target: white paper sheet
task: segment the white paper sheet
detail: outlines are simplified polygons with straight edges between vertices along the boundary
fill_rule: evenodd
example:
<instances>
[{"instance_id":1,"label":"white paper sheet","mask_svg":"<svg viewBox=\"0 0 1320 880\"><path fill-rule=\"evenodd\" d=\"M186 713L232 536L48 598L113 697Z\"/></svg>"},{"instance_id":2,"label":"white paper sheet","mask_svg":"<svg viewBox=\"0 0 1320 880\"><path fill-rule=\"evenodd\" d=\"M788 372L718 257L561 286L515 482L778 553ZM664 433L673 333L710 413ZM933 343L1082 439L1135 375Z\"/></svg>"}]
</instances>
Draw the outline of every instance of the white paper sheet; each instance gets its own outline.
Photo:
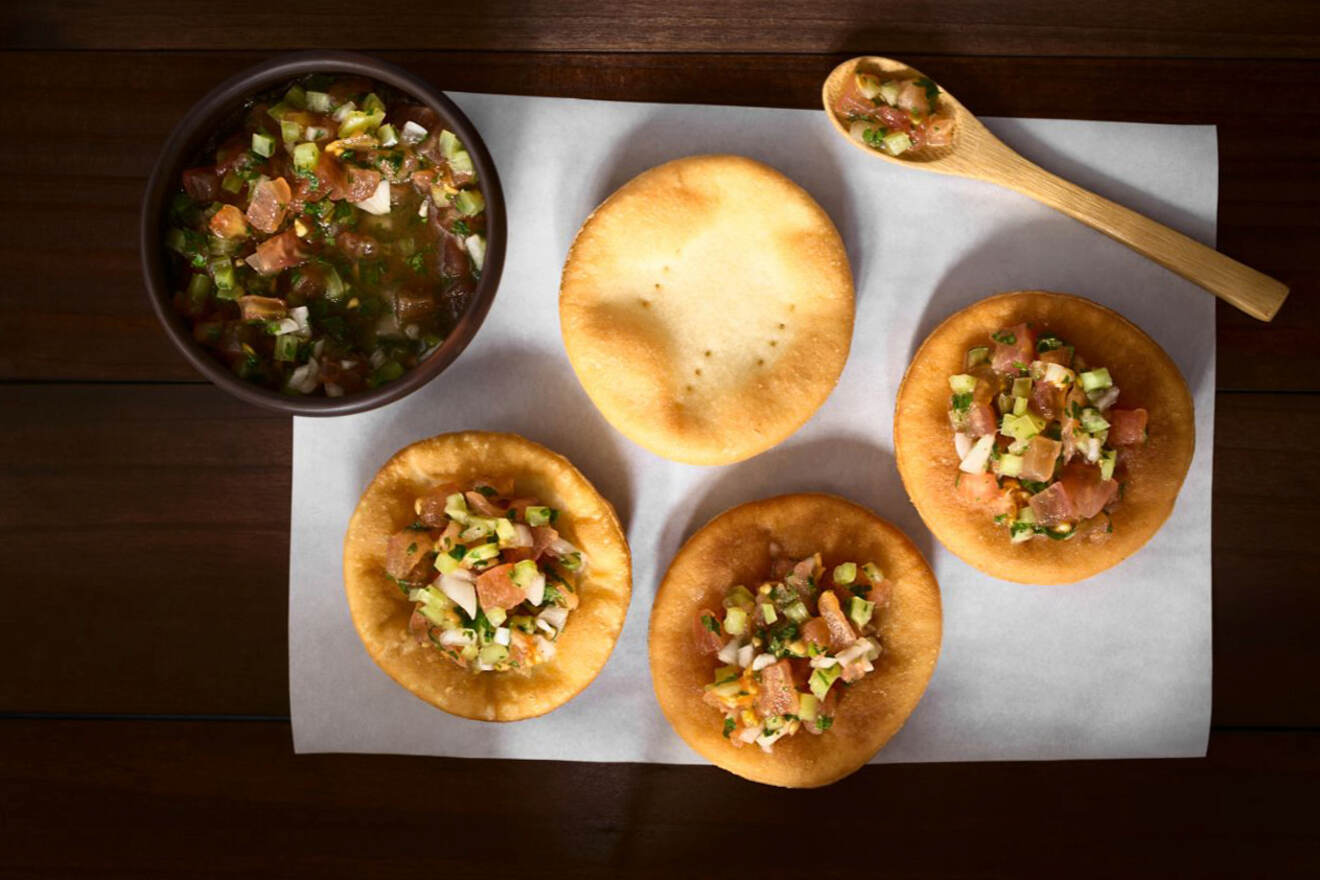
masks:
<instances>
[{"instance_id":1,"label":"white paper sheet","mask_svg":"<svg viewBox=\"0 0 1320 880\"><path fill-rule=\"evenodd\" d=\"M640 104L462 94L453 96L487 139L508 199L510 247L500 292L478 337L447 373L401 402L355 417L295 420L289 622L291 707L296 752L371 752L592 761L700 762L668 726L652 694L644 641L658 577L685 537L716 513L743 501L790 491L825 489L868 505L906 530L930 559L942 588L946 630L939 664L923 701L877 761L925 761L1200 756L1206 750L1211 698L1211 485L1215 334L1213 297L1101 235L1018 195L986 184L902 169L867 157L839 140L820 111ZM851 356L836 390L811 421L781 446L742 464L708 468L673 464L642 450L609 427L582 392L563 351L557 320L557 287L564 255L578 226L597 203L638 172L673 157L706 152L737 152L768 162L802 184L831 214L845 239L857 283L857 320ZM948 313L992 293L1025 287L1069 291L1112 306L1150 333L1178 363L1193 390L1197 411L1197 453L1172 518L1143 551L1105 574L1066 588L1026 588L982 575L935 544L903 493L892 455L891 418L898 381L917 344ZM341 582L341 539L359 494L381 464L400 447L433 434L462 429L513 430L568 455L616 506L627 528L635 565L633 598L621 640L599 678L573 702L542 718L502 725L465 721L435 710L393 683L366 655L352 627ZM987 122L1009 144L1053 171L1212 244L1217 207L1217 154L1214 128L1001 118Z\"/></svg>"}]
</instances>

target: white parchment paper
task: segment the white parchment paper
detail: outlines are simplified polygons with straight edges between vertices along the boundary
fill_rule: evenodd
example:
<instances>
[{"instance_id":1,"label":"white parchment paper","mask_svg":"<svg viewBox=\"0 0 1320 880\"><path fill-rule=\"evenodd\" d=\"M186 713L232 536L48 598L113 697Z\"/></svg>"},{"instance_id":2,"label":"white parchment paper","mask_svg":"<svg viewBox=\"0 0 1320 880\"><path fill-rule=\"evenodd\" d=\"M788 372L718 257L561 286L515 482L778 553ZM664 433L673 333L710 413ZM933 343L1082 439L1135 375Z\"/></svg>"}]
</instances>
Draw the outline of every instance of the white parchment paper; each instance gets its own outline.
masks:
<instances>
[{"instance_id":1,"label":"white parchment paper","mask_svg":"<svg viewBox=\"0 0 1320 880\"><path fill-rule=\"evenodd\" d=\"M838 139L821 111L664 105L454 94L487 140L507 194L510 244L501 288L482 330L459 360L429 386L381 410L336 419L295 419L289 619L291 711L296 752L370 752L591 761L700 762L672 731L654 700L645 653L648 618L658 579L682 541L709 518L739 502L791 491L830 490L869 506L908 531L930 560L941 585L945 619L943 650L928 691L905 727L876 760L927 761L1197 756L1205 754L1211 703L1211 461L1214 397L1215 330L1213 297L1108 239L1019 195L985 184L899 168L869 158ZM768 162L800 183L828 210L843 234L855 273L858 313L851 356L835 392L809 423L781 446L741 464L709 468L674 464L642 450L609 427L582 392L563 351L557 317L557 287L564 255L579 224L604 197L640 171L673 157L706 152L737 152ZM1073 292L1109 305L1140 325L1171 354L1190 384L1197 409L1197 452L1173 516L1144 550L1105 574L1065 588L1023 587L982 575L936 545L904 495L892 456L891 421L898 381L917 344L948 313L995 292L1025 287ZM542 718L504 725L464 721L432 708L395 684L368 659L353 630L341 582L341 543L346 523L366 482L395 450L429 435L463 429L515 431L566 454L615 505L627 528L634 559L634 595L621 639L600 677L571 703ZM1217 154L1214 128L1068 121L991 119L988 123L1005 141L1047 168L1213 245L1217 204Z\"/></svg>"}]
</instances>

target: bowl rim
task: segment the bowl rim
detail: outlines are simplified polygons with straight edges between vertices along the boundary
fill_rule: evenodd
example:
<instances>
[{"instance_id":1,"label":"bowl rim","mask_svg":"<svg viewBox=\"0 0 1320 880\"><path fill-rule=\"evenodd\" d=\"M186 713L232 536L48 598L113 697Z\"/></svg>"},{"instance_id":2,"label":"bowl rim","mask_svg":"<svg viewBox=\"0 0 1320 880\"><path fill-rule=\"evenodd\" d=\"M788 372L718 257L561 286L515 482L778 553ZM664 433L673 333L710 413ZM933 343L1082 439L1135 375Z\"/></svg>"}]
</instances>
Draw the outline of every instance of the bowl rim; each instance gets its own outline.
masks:
<instances>
[{"instance_id":1,"label":"bowl rim","mask_svg":"<svg viewBox=\"0 0 1320 880\"><path fill-rule=\"evenodd\" d=\"M146 295L168 338L191 365L221 389L249 403L288 414L308 416L335 416L365 411L398 400L433 379L461 354L482 324L495 297L504 266L507 242L507 225L503 195L495 165L482 138L466 115L444 94L419 77L391 63L357 53L341 51L308 51L282 54L242 70L221 82L194 104L175 125L158 154L144 191L139 216L139 250ZM398 379L376 388L340 397L293 397L240 379L192 338L192 326L172 308L164 260L163 225L165 203L193 151L214 133L214 127L249 98L281 82L309 73L356 74L393 86L434 110L459 137L473 159L487 206L487 249L481 274L468 307L437 351Z\"/></svg>"}]
</instances>

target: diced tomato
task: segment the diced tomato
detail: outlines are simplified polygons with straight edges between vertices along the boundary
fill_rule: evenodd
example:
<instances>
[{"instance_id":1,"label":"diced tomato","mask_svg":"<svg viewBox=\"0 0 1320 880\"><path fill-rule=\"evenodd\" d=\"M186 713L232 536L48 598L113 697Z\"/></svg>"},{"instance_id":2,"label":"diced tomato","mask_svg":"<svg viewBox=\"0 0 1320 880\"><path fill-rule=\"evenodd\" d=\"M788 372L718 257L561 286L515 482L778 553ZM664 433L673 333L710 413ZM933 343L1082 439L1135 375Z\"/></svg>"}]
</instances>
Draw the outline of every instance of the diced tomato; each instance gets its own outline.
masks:
<instances>
[{"instance_id":1,"label":"diced tomato","mask_svg":"<svg viewBox=\"0 0 1320 880\"><path fill-rule=\"evenodd\" d=\"M802 624L800 632L802 638L809 646L814 645L823 650L828 649L830 640L830 630L824 619L820 617L812 617Z\"/></svg>"},{"instance_id":2,"label":"diced tomato","mask_svg":"<svg viewBox=\"0 0 1320 880\"><path fill-rule=\"evenodd\" d=\"M1038 352L1035 356L1036 360L1046 363L1054 363L1066 367L1071 367L1074 354L1074 350L1072 346L1061 346L1061 347L1042 352Z\"/></svg>"},{"instance_id":3,"label":"diced tomato","mask_svg":"<svg viewBox=\"0 0 1320 880\"><path fill-rule=\"evenodd\" d=\"M226 204L221 207L212 217L208 224L212 233L221 238L228 239L236 239L246 236L248 232L247 224L242 213L235 206Z\"/></svg>"},{"instance_id":4,"label":"diced tomato","mask_svg":"<svg viewBox=\"0 0 1320 880\"><path fill-rule=\"evenodd\" d=\"M845 117L872 117L877 109L876 103L862 93L855 76L848 78L847 84L836 102L835 107L836 112Z\"/></svg>"},{"instance_id":5,"label":"diced tomato","mask_svg":"<svg viewBox=\"0 0 1320 880\"><path fill-rule=\"evenodd\" d=\"M1056 462L1062 449L1062 443L1038 434L1032 437L1023 458L1021 477L1028 480L1042 482L1052 479Z\"/></svg>"},{"instance_id":6,"label":"diced tomato","mask_svg":"<svg viewBox=\"0 0 1320 880\"><path fill-rule=\"evenodd\" d=\"M957 488L959 497L971 504L978 506L987 506L994 503L1002 494L995 475L987 472L977 474L959 473L957 479Z\"/></svg>"},{"instance_id":7,"label":"diced tomato","mask_svg":"<svg viewBox=\"0 0 1320 880\"><path fill-rule=\"evenodd\" d=\"M1148 415L1144 407L1130 410L1118 409L1110 409L1105 416L1110 424L1108 441L1111 446L1122 446L1139 445L1145 442L1147 435L1147 425Z\"/></svg>"},{"instance_id":8,"label":"diced tomato","mask_svg":"<svg viewBox=\"0 0 1320 880\"><path fill-rule=\"evenodd\" d=\"M482 608L487 609L496 607L507 610L516 606L526 598L524 590L515 584L512 579L513 564L506 563L492 567L478 576L476 582L476 588L479 602Z\"/></svg>"},{"instance_id":9,"label":"diced tomato","mask_svg":"<svg viewBox=\"0 0 1320 880\"><path fill-rule=\"evenodd\" d=\"M1016 375L1024 371L1035 357L1035 333L1024 322L992 335L995 346L991 360L992 368L999 373Z\"/></svg>"},{"instance_id":10,"label":"diced tomato","mask_svg":"<svg viewBox=\"0 0 1320 880\"><path fill-rule=\"evenodd\" d=\"M1082 519L1087 519L1098 514L1117 497L1118 483L1115 479L1102 480L1099 468L1079 461L1067 467L1061 475L1058 485L1063 485L1072 504L1075 517Z\"/></svg>"},{"instance_id":11,"label":"diced tomato","mask_svg":"<svg viewBox=\"0 0 1320 880\"><path fill-rule=\"evenodd\" d=\"M1035 381L1032 386L1030 402L1038 413L1048 421L1057 420L1063 412L1064 390L1050 382L1042 381Z\"/></svg>"},{"instance_id":12,"label":"diced tomato","mask_svg":"<svg viewBox=\"0 0 1320 880\"><path fill-rule=\"evenodd\" d=\"M429 632L432 623L423 615L419 611L414 610L408 622L408 630L416 639L422 645L430 645Z\"/></svg>"},{"instance_id":13,"label":"diced tomato","mask_svg":"<svg viewBox=\"0 0 1320 880\"><path fill-rule=\"evenodd\" d=\"M923 117L929 115L931 109L925 89L914 80L905 80L900 83L895 100L897 107Z\"/></svg>"},{"instance_id":14,"label":"diced tomato","mask_svg":"<svg viewBox=\"0 0 1320 880\"><path fill-rule=\"evenodd\" d=\"M220 190L220 177L213 167L198 167L182 171L182 180L185 191L193 201L203 203L214 201L218 197Z\"/></svg>"},{"instance_id":15,"label":"diced tomato","mask_svg":"<svg viewBox=\"0 0 1320 880\"><path fill-rule=\"evenodd\" d=\"M381 179L381 175L379 171L348 166L347 171L347 181L345 193L345 198L351 202L359 202L368 198L376 191Z\"/></svg>"},{"instance_id":16,"label":"diced tomato","mask_svg":"<svg viewBox=\"0 0 1320 880\"><path fill-rule=\"evenodd\" d=\"M445 527L450 521L445 511L448 496L461 490L455 484L445 484L431 489L418 498L415 507L418 519L422 524L435 528Z\"/></svg>"},{"instance_id":17,"label":"diced tomato","mask_svg":"<svg viewBox=\"0 0 1320 880\"><path fill-rule=\"evenodd\" d=\"M546 552L551 544L558 540L559 534L553 527L546 525L532 527L533 539L533 558L538 559Z\"/></svg>"},{"instance_id":18,"label":"diced tomato","mask_svg":"<svg viewBox=\"0 0 1320 880\"><path fill-rule=\"evenodd\" d=\"M844 614L837 598L832 592L826 591L819 596L818 603L819 612L829 630L830 647L831 651L839 651L856 641L857 636L851 625Z\"/></svg>"},{"instance_id":19,"label":"diced tomato","mask_svg":"<svg viewBox=\"0 0 1320 880\"><path fill-rule=\"evenodd\" d=\"M972 403L968 409L967 432L974 437L997 433L998 426L994 409L989 403Z\"/></svg>"},{"instance_id":20,"label":"diced tomato","mask_svg":"<svg viewBox=\"0 0 1320 880\"><path fill-rule=\"evenodd\" d=\"M468 507L483 516L490 517L498 517L503 515L504 511L491 502L483 493L475 491L468 491L463 493Z\"/></svg>"},{"instance_id":21,"label":"diced tomato","mask_svg":"<svg viewBox=\"0 0 1320 880\"><path fill-rule=\"evenodd\" d=\"M952 143L954 126L954 119L951 114L937 113L929 119L925 132L925 141L926 145L934 147L946 146Z\"/></svg>"},{"instance_id":22,"label":"diced tomato","mask_svg":"<svg viewBox=\"0 0 1320 880\"><path fill-rule=\"evenodd\" d=\"M446 277L460 277L468 273L469 263L469 257L465 246L458 236L450 232L442 232L443 245L440 252L440 261L439 270L440 274Z\"/></svg>"},{"instance_id":23,"label":"diced tomato","mask_svg":"<svg viewBox=\"0 0 1320 880\"><path fill-rule=\"evenodd\" d=\"M257 246L256 252L247 258L247 262L262 275L271 275L306 261L309 257L303 250L294 230L291 228L264 241Z\"/></svg>"},{"instance_id":24,"label":"diced tomato","mask_svg":"<svg viewBox=\"0 0 1320 880\"><path fill-rule=\"evenodd\" d=\"M786 714L796 714L799 707L798 695L793 683L792 668L787 660L782 659L760 671L760 689L756 699L756 710L761 717L768 717Z\"/></svg>"},{"instance_id":25,"label":"diced tomato","mask_svg":"<svg viewBox=\"0 0 1320 880\"><path fill-rule=\"evenodd\" d=\"M241 309L242 319L246 321L254 321L277 320L283 318L287 315L286 303L282 300L277 298L254 295L246 295L238 298L237 303Z\"/></svg>"},{"instance_id":26,"label":"diced tomato","mask_svg":"<svg viewBox=\"0 0 1320 880\"><path fill-rule=\"evenodd\" d=\"M427 532L405 529L391 536L387 545L385 569L387 573L398 581L408 583L425 583L431 579L432 572L428 556L434 549L434 543Z\"/></svg>"},{"instance_id":27,"label":"diced tomato","mask_svg":"<svg viewBox=\"0 0 1320 880\"><path fill-rule=\"evenodd\" d=\"M284 221L292 196L289 185L283 177L261 181L254 190L252 200L247 209L247 220L257 229L268 234L275 232Z\"/></svg>"},{"instance_id":28,"label":"diced tomato","mask_svg":"<svg viewBox=\"0 0 1320 880\"><path fill-rule=\"evenodd\" d=\"M410 182L417 191L424 196L429 195L431 188L436 183L436 172L433 168L414 172L410 177Z\"/></svg>"},{"instance_id":29,"label":"diced tomato","mask_svg":"<svg viewBox=\"0 0 1320 880\"><path fill-rule=\"evenodd\" d=\"M720 631L720 616L706 608L702 608L696 614L693 619L692 629L696 648L699 653L706 654L718 653L725 644Z\"/></svg>"},{"instance_id":30,"label":"diced tomato","mask_svg":"<svg viewBox=\"0 0 1320 880\"><path fill-rule=\"evenodd\" d=\"M1076 516L1076 509L1066 487L1062 482L1056 482L1043 491L1031 496L1028 502L1038 525L1051 526L1073 520Z\"/></svg>"},{"instance_id":31,"label":"diced tomato","mask_svg":"<svg viewBox=\"0 0 1320 880\"><path fill-rule=\"evenodd\" d=\"M380 244L373 236L348 230L338 232L335 238L336 245L348 255L356 260L368 259L375 256L380 250Z\"/></svg>"},{"instance_id":32,"label":"diced tomato","mask_svg":"<svg viewBox=\"0 0 1320 880\"><path fill-rule=\"evenodd\" d=\"M395 291L394 298L395 313L400 326L405 327L410 324L421 323L432 317L439 310L439 305L432 290L409 288Z\"/></svg>"}]
</instances>

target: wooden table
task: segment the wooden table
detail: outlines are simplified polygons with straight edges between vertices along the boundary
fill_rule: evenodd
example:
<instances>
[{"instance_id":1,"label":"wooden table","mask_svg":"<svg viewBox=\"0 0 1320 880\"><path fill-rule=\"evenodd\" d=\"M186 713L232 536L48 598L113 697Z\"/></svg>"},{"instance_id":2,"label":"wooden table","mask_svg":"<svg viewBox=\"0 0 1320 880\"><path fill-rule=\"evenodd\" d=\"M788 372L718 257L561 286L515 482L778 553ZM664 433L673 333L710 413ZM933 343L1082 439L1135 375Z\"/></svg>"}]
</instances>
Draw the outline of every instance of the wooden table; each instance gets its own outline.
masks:
<instances>
[{"instance_id":1,"label":"wooden table","mask_svg":"<svg viewBox=\"0 0 1320 880\"><path fill-rule=\"evenodd\" d=\"M1320 638L1320 503L1320 7L1305 0L1055 3L1031 0L751 3L744 0L595 4L466 3L451 15L428 3L207 3L155 0L101 4L63 0L6 6L0 13L0 131L0 267L0 567L5 583L0 618L0 875L29 877L262 875L365 876L483 863L500 872L714 875L750 845L756 867L775 859L827 876L849 864L907 874L1303 873L1318 866L1314 789L1320 781ZM238 403L202 381L168 344L142 295L135 230L140 193L159 146L179 115L220 79L281 49L329 46L372 50L450 90L814 108L821 78L844 56L876 51L910 60L982 114L1218 124L1220 149L1220 248L1291 285L1293 296L1270 326L1219 306L1214 512L1215 724L1206 760L876 766L822 791L790 793L750 785L712 768L292 755L285 656L291 421ZM836 845L802 834L804 811L842 832Z\"/></svg>"}]
</instances>

